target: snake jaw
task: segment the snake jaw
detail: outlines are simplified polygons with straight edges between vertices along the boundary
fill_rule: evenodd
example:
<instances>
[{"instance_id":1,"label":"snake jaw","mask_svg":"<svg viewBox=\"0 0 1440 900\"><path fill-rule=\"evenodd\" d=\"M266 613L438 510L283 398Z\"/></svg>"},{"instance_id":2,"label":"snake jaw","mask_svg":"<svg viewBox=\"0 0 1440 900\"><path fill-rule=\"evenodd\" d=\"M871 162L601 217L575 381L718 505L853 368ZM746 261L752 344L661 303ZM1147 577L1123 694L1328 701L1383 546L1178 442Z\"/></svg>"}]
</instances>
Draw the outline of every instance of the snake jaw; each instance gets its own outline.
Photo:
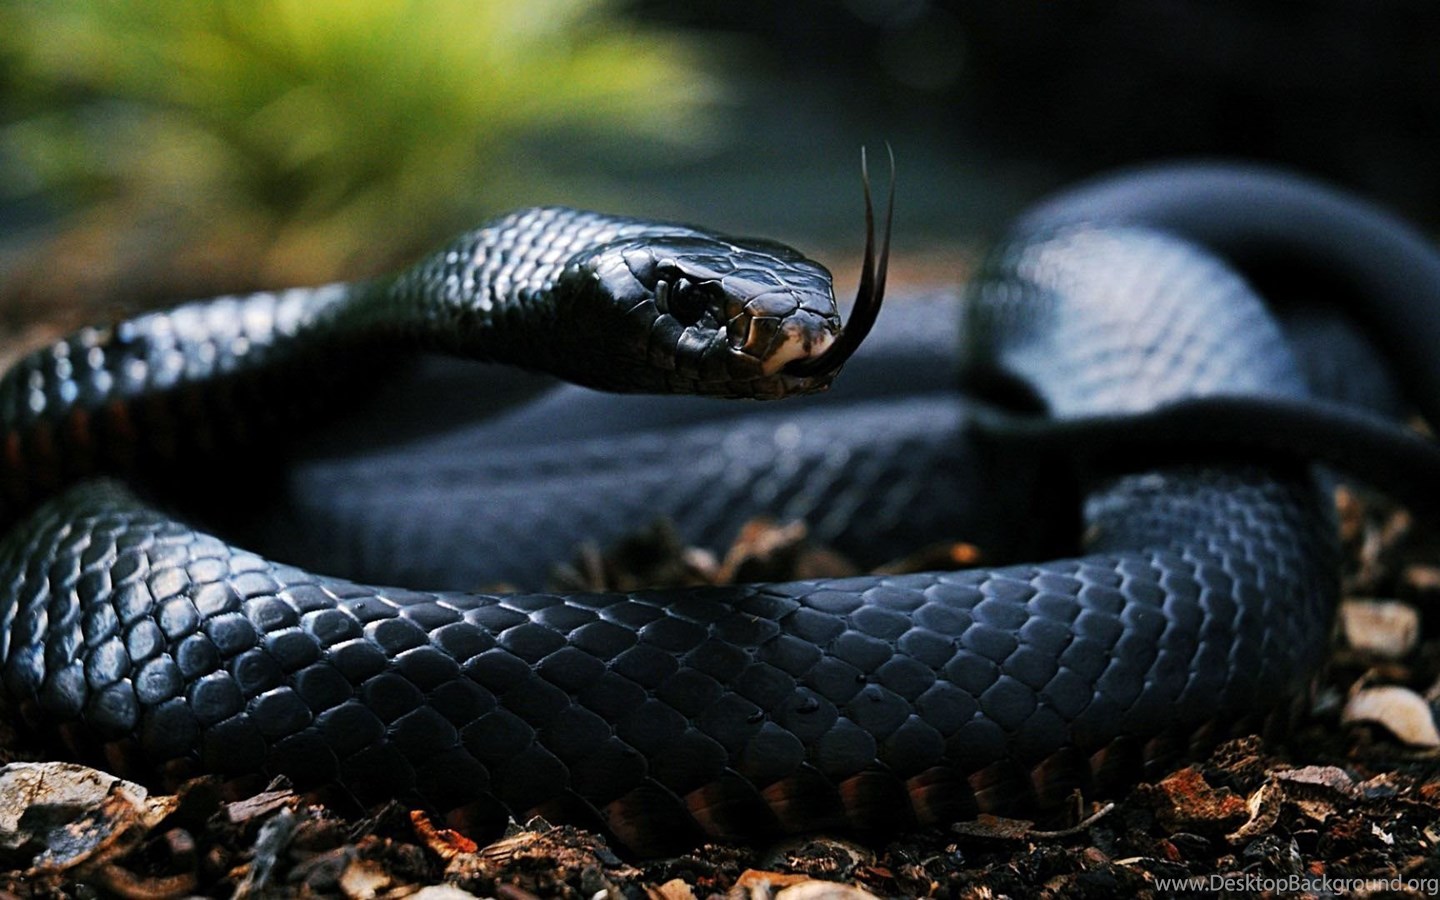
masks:
<instances>
[{"instance_id":1,"label":"snake jaw","mask_svg":"<svg viewBox=\"0 0 1440 900\"><path fill-rule=\"evenodd\" d=\"M890 179L883 239L877 263L875 248L875 229L874 212L865 149L861 149L861 167L865 209L866 241L860 282L849 320L844 326L838 339L816 356L798 359L790 363L786 371L790 374L803 377L834 376L853 354L868 335L878 317L883 301L887 276L895 187L895 168L893 151L887 143L890 167Z\"/></svg>"},{"instance_id":2,"label":"snake jaw","mask_svg":"<svg viewBox=\"0 0 1440 900\"><path fill-rule=\"evenodd\" d=\"M752 294L744 303L736 301L729 310L731 314L724 327L726 341L741 365L758 365L762 376L774 376L792 362L820 355L836 340L840 329L839 317L834 311L833 295L827 291L824 297L787 288Z\"/></svg>"},{"instance_id":3,"label":"snake jaw","mask_svg":"<svg viewBox=\"0 0 1440 900\"><path fill-rule=\"evenodd\" d=\"M807 316L803 321L798 314L782 321L776 321L776 327L762 329L771 332L765 346L760 348L761 353L754 353L748 340L745 349L747 353L760 359L763 373L768 376L777 374L796 361L824 355L838 338L835 329L820 327ZM768 320L753 320L751 329L752 341L757 332L762 330L756 326ZM818 325L827 324L822 321Z\"/></svg>"}]
</instances>

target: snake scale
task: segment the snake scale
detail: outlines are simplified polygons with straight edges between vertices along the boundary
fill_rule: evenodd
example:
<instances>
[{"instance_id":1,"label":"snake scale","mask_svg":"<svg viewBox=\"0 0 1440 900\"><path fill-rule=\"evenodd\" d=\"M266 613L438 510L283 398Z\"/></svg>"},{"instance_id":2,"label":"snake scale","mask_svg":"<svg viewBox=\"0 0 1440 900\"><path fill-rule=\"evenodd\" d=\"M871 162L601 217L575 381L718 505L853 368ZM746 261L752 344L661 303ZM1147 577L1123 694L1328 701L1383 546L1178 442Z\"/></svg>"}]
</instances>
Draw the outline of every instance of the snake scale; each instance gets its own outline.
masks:
<instances>
[{"instance_id":1,"label":"snake scale","mask_svg":"<svg viewBox=\"0 0 1440 900\"><path fill-rule=\"evenodd\" d=\"M709 838L751 839L829 827L875 832L1059 805L1076 789L1103 792L1224 736L1283 723L1321 662L1338 589L1335 526L1311 465L1270 434L1253 449L1172 447L1159 461L1126 454L1075 473L1051 456L1035 476L1005 421L1103 423L1097 433L1124 433L1123 419L1198 400L1175 434L1198 436L1223 423L1227 401L1302 413L1323 373L1293 349L1303 317L1269 307L1254 291L1296 276L1315 299L1358 298L1356 327L1398 363L1411 402L1433 418L1439 410L1440 261L1422 237L1366 204L1285 174L1245 167L1185 166L1129 174L1063 195L1023 219L965 289L960 340L931 308L894 312L912 331L878 338L852 359L853 399L786 402L737 415L729 404L662 406L570 388L520 401L519 411L542 410L538 441L516 449L491 433L457 465L491 492L468 506L458 480L440 480L414 516L510 530L497 555L458 551L392 517L385 526L410 546L397 570L440 584L478 559L486 573L523 577L528 518L634 522L625 496L661 488L681 529L725 531L761 507L812 514L821 536L875 550L897 528L910 539L970 508L970 522L1060 558L964 571L624 593L465 593L366 586L269 559L190 523L238 501L228 471L389 370L389 358L431 349L546 371L599 389L776 398L825 389L874 321L885 279L871 236L857 310L842 328L826 271L789 248L692 229L559 209L524 210L467 234L394 279L213 299L75 334L23 359L0 381L5 539L0 547L0 658L6 708L62 751L168 781L207 771L235 778L279 775L361 805L396 796L482 834L533 812L602 829L637 853L667 852ZM375 504L406 477L382 452L375 479L344 468L336 486ZM377 553L351 549L350 574L376 568ZM762 503L732 503L734 484L750 485ZM1037 527L1038 510L1053 509L1060 523Z\"/></svg>"}]
</instances>

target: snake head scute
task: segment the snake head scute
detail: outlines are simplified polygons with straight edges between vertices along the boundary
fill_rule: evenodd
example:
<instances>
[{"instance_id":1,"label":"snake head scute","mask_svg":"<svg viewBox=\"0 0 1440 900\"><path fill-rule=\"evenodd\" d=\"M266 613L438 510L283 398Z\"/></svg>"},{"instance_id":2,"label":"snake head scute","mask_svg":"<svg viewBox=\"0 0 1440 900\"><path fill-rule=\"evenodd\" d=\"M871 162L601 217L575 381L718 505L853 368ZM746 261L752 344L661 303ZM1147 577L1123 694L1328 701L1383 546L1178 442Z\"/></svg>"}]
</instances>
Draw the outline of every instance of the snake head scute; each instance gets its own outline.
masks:
<instances>
[{"instance_id":1,"label":"snake head scute","mask_svg":"<svg viewBox=\"0 0 1440 900\"><path fill-rule=\"evenodd\" d=\"M824 390L834 378L834 370L802 376L790 371L791 364L820 356L839 338L841 322L829 271L790 248L765 240L730 238L687 230L627 237L594 248L571 259L555 288L564 308L563 317L585 343L568 351L586 362L582 382L601 389L767 399Z\"/></svg>"}]
</instances>

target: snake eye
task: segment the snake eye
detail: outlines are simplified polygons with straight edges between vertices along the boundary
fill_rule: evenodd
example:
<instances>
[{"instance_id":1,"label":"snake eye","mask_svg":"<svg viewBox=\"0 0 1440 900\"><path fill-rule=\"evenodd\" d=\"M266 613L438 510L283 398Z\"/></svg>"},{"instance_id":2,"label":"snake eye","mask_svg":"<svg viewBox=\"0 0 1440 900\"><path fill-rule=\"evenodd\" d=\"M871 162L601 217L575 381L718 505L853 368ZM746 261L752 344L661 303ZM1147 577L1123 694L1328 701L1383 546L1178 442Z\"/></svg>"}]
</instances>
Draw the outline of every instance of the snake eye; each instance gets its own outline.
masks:
<instances>
[{"instance_id":1,"label":"snake eye","mask_svg":"<svg viewBox=\"0 0 1440 900\"><path fill-rule=\"evenodd\" d=\"M702 292L695 283L681 276L673 282L661 282L657 287L657 304L681 324L687 326L692 325L699 321L706 309L706 302Z\"/></svg>"}]
</instances>

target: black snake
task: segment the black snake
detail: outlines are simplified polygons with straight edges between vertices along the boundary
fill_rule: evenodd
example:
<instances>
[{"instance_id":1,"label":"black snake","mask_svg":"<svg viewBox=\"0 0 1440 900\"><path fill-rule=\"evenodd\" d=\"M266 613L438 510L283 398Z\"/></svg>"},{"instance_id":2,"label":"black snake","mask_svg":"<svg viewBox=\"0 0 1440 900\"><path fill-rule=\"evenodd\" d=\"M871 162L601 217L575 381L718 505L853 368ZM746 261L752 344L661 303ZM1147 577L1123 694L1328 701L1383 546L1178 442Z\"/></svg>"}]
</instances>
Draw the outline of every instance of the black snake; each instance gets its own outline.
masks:
<instances>
[{"instance_id":1,"label":"black snake","mask_svg":"<svg viewBox=\"0 0 1440 900\"><path fill-rule=\"evenodd\" d=\"M532 396L460 432L422 439L417 469L378 426L359 424L270 485L308 520L239 529L297 559L329 561L355 577L412 577L433 585L524 578L572 537L613 535L662 512L689 534L715 540L757 510L807 516L821 536L870 558L948 528L985 543L1068 557L983 570L618 594L467 594L368 587L269 560L185 523L189 517L226 522L267 500L235 472L273 454L278 434L392 369L391 356L432 349L535 368L607 390L778 397L825 388L873 322L885 277L869 249L858 311L842 330L825 270L782 245L562 209L524 210L470 233L393 279L209 300L78 333L25 358L0 381L5 537L0 553L6 706L64 749L129 773L277 775L363 803L396 796L480 832L533 812L604 829L637 852L819 828L887 830L1059 803L1074 789L1105 790L1220 737L1285 720L1321 660L1337 591L1336 545L1326 496L1277 431L1293 429L1302 450L1364 467L1366 436L1423 479L1432 448L1306 398L1335 366L1304 372L1291 340L1366 350L1366 333L1390 350L1418 407L1439 422L1440 260L1422 238L1366 205L1291 177L1251 168L1184 167L1131 175L1067 195L1026 218L966 289L960 343L939 306L894 309L830 398L736 412L728 405L535 390L488 366L480 377L501 394ZM1291 272L1321 306L1361 297L1358 329L1282 304L1280 320L1250 289L1285 283ZM186 519L141 500L113 474L127 475Z\"/></svg>"}]
</instances>

